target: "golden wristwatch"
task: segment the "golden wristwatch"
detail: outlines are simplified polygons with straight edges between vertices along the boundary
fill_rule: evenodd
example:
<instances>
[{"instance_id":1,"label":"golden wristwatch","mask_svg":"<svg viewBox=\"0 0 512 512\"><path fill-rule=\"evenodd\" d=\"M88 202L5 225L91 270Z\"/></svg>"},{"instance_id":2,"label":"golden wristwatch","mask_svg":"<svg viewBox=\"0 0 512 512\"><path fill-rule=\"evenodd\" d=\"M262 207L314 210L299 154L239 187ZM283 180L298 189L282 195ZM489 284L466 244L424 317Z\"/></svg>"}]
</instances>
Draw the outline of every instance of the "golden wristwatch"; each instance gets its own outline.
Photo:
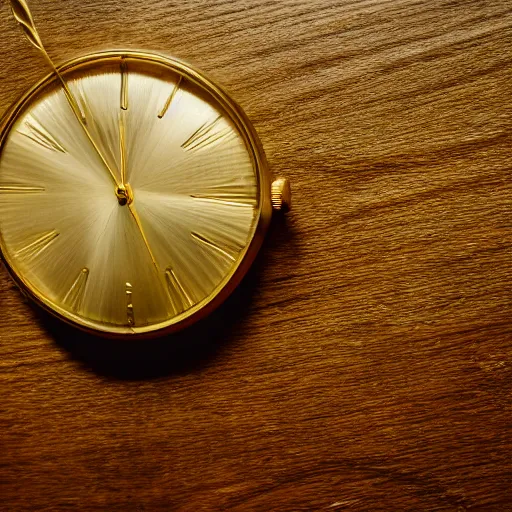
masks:
<instances>
[{"instance_id":1,"label":"golden wristwatch","mask_svg":"<svg viewBox=\"0 0 512 512\"><path fill-rule=\"evenodd\" d=\"M194 68L177 59L139 51L107 51L80 57L55 67L44 48L25 0L11 0L12 11L31 43L39 49L53 68L51 73L31 88L6 114L0 123L0 249L3 262L24 293L58 318L91 333L111 337L148 337L179 330L209 313L233 291L254 260L274 210L287 210L290 206L290 188L286 179L271 181L265 156L256 132L240 107L217 85Z\"/></svg>"}]
</instances>

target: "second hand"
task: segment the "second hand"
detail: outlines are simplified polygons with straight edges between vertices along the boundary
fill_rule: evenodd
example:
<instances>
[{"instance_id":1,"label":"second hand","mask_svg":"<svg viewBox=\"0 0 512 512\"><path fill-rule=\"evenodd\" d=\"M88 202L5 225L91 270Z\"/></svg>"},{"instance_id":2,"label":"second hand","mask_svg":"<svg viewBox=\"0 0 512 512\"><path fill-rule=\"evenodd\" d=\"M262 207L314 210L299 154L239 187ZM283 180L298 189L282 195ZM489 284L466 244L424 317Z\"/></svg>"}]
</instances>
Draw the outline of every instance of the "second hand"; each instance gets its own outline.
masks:
<instances>
[{"instance_id":1,"label":"second hand","mask_svg":"<svg viewBox=\"0 0 512 512\"><path fill-rule=\"evenodd\" d=\"M114 173L91 136L86 124L86 120L85 115L78 104L69 87L51 58L47 52L42 42L34 23L32 15L25 0L10 0L11 8L14 17L21 26L25 35L29 42L41 52L49 64L62 85L64 90L65 95L73 112L83 129L88 139L94 148L103 164L108 171L117 188L119 185Z\"/></svg>"}]
</instances>

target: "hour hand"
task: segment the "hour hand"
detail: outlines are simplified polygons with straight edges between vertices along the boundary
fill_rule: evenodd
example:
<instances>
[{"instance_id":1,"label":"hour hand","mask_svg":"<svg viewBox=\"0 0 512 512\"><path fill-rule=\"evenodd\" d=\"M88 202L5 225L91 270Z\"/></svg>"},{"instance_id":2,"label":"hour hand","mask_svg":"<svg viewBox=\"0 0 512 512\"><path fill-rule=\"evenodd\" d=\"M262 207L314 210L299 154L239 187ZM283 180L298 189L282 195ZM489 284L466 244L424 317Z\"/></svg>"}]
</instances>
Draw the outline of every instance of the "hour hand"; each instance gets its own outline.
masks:
<instances>
[{"instance_id":1,"label":"hour hand","mask_svg":"<svg viewBox=\"0 0 512 512\"><path fill-rule=\"evenodd\" d=\"M140 219L133 203L127 203L131 214L135 221L143 239L145 245L148 251L152 261L158 272L159 269L156 260L152 251L150 247L149 243L142 226Z\"/></svg>"},{"instance_id":2,"label":"hour hand","mask_svg":"<svg viewBox=\"0 0 512 512\"><path fill-rule=\"evenodd\" d=\"M121 185L126 185L126 135L125 114L126 110L122 108L119 112L119 133L120 155L121 183Z\"/></svg>"}]
</instances>

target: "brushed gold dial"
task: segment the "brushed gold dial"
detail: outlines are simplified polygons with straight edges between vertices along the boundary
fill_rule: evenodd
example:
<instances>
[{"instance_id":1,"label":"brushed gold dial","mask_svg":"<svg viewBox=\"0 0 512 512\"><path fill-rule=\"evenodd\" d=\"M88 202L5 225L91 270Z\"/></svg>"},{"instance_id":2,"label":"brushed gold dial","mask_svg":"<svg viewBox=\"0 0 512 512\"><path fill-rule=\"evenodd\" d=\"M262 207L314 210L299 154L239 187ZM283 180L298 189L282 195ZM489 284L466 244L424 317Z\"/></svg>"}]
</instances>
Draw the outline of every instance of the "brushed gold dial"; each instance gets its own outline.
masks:
<instances>
[{"instance_id":1,"label":"brushed gold dial","mask_svg":"<svg viewBox=\"0 0 512 512\"><path fill-rule=\"evenodd\" d=\"M271 213L270 188L265 159L254 130L237 105L217 86L192 68L178 61L142 52L107 52L77 59L58 68L68 87L66 92L55 75L48 76L24 96L2 122L0 136L0 246L4 260L18 283L43 306L74 325L102 334L116 336L145 335L180 328L215 307L238 282L256 254ZM70 92L76 104L69 101Z\"/></svg>"}]
</instances>

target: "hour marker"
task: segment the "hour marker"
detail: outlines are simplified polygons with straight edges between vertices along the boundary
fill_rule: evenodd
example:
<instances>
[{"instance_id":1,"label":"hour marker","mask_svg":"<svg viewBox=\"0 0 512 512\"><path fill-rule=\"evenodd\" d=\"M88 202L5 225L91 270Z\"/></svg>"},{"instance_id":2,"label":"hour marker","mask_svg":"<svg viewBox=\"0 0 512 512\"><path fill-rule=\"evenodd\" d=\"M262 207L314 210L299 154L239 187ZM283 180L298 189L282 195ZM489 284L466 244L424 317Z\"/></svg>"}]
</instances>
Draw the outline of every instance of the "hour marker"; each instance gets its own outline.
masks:
<instances>
[{"instance_id":1,"label":"hour marker","mask_svg":"<svg viewBox=\"0 0 512 512\"><path fill-rule=\"evenodd\" d=\"M213 121L204 124L189 137L181 146L184 150L191 151L202 149L234 134L233 130L229 125L218 130L218 126L223 116L219 116Z\"/></svg>"},{"instance_id":2,"label":"hour marker","mask_svg":"<svg viewBox=\"0 0 512 512\"><path fill-rule=\"evenodd\" d=\"M20 131L19 133L27 137L33 141L47 149L58 152L65 153L66 151L44 127L34 119L30 121L26 121L25 124L27 131Z\"/></svg>"},{"instance_id":3,"label":"hour marker","mask_svg":"<svg viewBox=\"0 0 512 512\"><path fill-rule=\"evenodd\" d=\"M238 200L237 196L233 195L234 196L219 196L203 194L194 194L190 196L190 197L220 204L232 206L252 207L254 202L254 198L248 198L245 202L242 197Z\"/></svg>"},{"instance_id":4,"label":"hour marker","mask_svg":"<svg viewBox=\"0 0 512 512\"><path fill-rule=\"evenodd\" d=\"M0 188L0 194L23 194L38 193L46 190L42 187L37 187L21 185L2 185Z\"/></svg>"},{"instance_id":5,"label":"hour marker","mask_svg":"<svg viewBox=\"0 0 512 512\"><path fill-rule=\"evenodd\" d=\"M223 248L214 242L203 236L195 232L192 232L191 235L194 239L210 249L214 250L230 260L235 262L236 258L232 253L234 251L229 247L225 247Z\"/></svg>"},{"instance_id":6,"label":"hour marker","mask_svg":"<svg viewBox=\"0 0 512 512\"><path fill-rule=\"evenodd\" d=\"M121 109L126 110L128 109L128 74L127 65L124 57L121 61L121 88L120 103Z\"/></svg>"},{"instance_id":7,"label":"hour marker","mask_svg":"<svg viewBox=\"0 0 512 512\"><path fill-rule=\"evenodd\" d=\"M78 100L73 100L75 104L78 109L77 113L78 113L82 122L84 126L87 126L87 121L85 113L87 109L87 103L84 96L84 92L80 84L78 84L75 95Z\"/></svg>"},{"instance_id":8,"label":"hour marker","mask_svg":"<svg viewBox=\"0 0 512 512\"><path fill-rule=\"evenodd\" d=\"M59 235L59 234L56 230L52 230L43 234L26 246L19 250L14 254L17 256L21 256L25 258L32 258L38 255L48 247Z\"/></svg>"},{"instance_id":9,"label":"hour marker","mask_svg":"<svg viewBox=\"0 0 512 512\"><path fill-rule=\"evenodd\" d=\"M128 323L131 327L135 324L134 315L133 301L132 294L132 286L128 281L126 284L126 288L127 310L127 315Z\"/></svg>"},{"instance_id":10,"label":"hour marker","mask_svg":"<svg viewBox=\"0 0 512 512\"><path fill-rule=\"evenodd\" d=\"M210 201L224 204L246 206L255 206L257 193L253 184L249 183L246 184L238 182L233 183L228 183L211 187L204 189L202 193L196 193L191 195L192 198Z\"/></svg>"},{"instance_id":11,"label":"hour marker","mask_svg":"<svg viewBox=\"0 0 512 512\"><path fill-rule=\"evenodd\" d=\"M86 284L89 276L89 268L84 267L80 272L76 279L64 298L63 302L74 312L78 311L81 305L85 291Z\"/></svg>"},{"instance_id":12,"label":"hour marker","mask_svg":"<svg viewBox=\"0 0 512 512\"><path fill-rule=\"evenodd\" d=\"M180 76L165 104L163 108L159 114L158 113L158 118L162 119L166 113L170 106L175 96L178 91L181 84L182 78L182 76Z\"/></svg>"},{"instance_id":13,"label":"hour marker","mask_svg":"<svg viewBox=\"0 0 512 512\"><path fill-rule=\"evenodd\" d=\"M165 270L165 275L169 294L171 301L175 314L178 314L189 308L193 305L193 302L178 279L175 273L170 266Z\"/></svg>"}]
</instances>

